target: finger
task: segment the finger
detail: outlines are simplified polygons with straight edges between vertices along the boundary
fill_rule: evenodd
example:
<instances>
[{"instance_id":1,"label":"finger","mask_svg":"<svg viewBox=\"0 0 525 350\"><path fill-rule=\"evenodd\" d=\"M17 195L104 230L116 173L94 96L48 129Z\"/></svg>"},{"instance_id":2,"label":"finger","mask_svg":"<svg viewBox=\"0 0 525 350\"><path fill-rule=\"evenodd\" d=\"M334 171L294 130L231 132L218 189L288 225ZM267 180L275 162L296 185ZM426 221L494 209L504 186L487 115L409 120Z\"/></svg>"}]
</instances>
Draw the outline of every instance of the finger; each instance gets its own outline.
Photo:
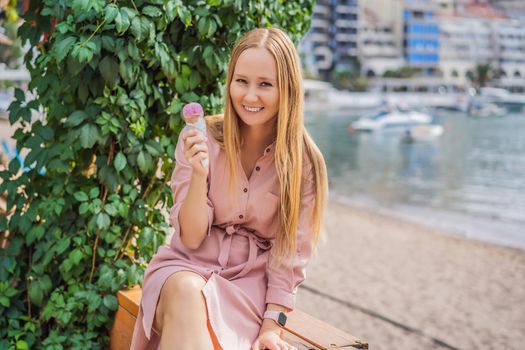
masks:
<instances>
[{"instance_id":1,"label":"finger","mask_svg":"<svg viewBox=\"0 0 525 350\"><path fill-rule=\"evenodd\" d=\"M208 152L204 151L198 151L193 154L191 154L189 159L192 160L198 160L206 158L208 158Z\"/></svg>"},{"instance_id":2,"label":"finger","mask_svg":"<svg viewBox=\"0 0 525 350\"><path fill-rule=\"evenodd\" d=\"M207 145L203 143L197 143L193 145L192 145L190 149L190 152L193 154L195 154L199 152L206 152L207 154L208 150Z\"/></svg>"},{"instance_id":3,"label":"finger","mask_svg":"<svg viewBox=\"0 0 525 350\"><path fill-rule=\"evenodd\" d=\"M207 138L202 135L192 135L194 136L190 136L186 137L185 142L186 147L190 147L194 145L195 144L202 143L206 143Z\"/></svg>"},{"instance_id":4,"label":"finger","mask_svg":"<svg viewBox=\"0 0 525 350\"><path fill-rule=\"evenodd\" d=\"M251 350L260 350L260 345L259 340L256 340L252 346Z\"/></svg>"},{"instance_id":5,"label":"finger","mask_svg":"<svg viewBox=\"0 0 525 350\"><path fill-rule=\"evenodd\" d=\"M188 137L197 135L196 134L196 130L194 129L188 129L190 130L185 130L178 136L181 137L185 141Z\"/></svg>"}]
</instances>

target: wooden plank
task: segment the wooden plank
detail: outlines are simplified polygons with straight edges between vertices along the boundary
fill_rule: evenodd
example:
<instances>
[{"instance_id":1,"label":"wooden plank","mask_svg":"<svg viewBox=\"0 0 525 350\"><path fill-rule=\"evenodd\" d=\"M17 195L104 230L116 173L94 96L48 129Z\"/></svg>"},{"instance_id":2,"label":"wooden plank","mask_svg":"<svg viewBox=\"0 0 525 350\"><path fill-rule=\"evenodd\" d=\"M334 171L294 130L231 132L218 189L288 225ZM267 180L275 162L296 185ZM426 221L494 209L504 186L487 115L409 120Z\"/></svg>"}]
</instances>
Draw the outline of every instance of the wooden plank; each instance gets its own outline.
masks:
<instances>
[{"instance_id":1,"label":"wooden plank","mask_svg":"<svg viewBox=\"0 0 525 350\"><path fill-rule=\"evenodd\" d=\"M115 316L115 321L110 332L110 350L119 350L130 349L131 343L136 317L130 313L124 308L120 305Z\"/></svg>"},{"instance_id":2,"label":"wooden plank","mask_svg":"<svg viewBox=\"0 0 525 350\"><path fill-rule=\"evenodd\" d=\"M353 336L342 331L303 312L296 309L288 314L288 319L284 334L286 339L300 350L357 349L368 349L368 343L360 340ZM130 343L134 325L138 312L139 305L141 297L141 290L139 285L127 291L119 291L117 295L119 303L119 310L117 313L113 332L117 338L116 345L121 344L126 345L120 337L127 337ZM113 347L113 334L111 350L129 349L129 347ZM120 331L120 327L127 327L126 331Z\"/></svg>"},{"instance_id":3,"label":"wooden plank","mask_svg":"<svg viewBox=\"0 0 525 350\"><path fill-rule=\"evenodd\" d=\"M360 340L357 338L303 312L297 309L289 313L286 326L287 331L301 338L306 340L321 349L327 349L351 347L361 349L368 349L368 343Z\"/></svg>"}]
</instances>

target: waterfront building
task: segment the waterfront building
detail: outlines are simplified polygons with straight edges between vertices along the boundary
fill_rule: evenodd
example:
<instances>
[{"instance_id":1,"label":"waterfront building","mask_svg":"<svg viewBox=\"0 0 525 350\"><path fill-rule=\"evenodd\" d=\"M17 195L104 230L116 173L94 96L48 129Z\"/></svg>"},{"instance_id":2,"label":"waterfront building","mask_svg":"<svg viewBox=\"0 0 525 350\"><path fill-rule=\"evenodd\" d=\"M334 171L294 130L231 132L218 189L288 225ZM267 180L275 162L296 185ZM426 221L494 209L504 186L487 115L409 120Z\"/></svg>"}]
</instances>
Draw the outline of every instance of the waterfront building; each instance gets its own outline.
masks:
<instances>
[{"instance_id":1,"label":"waterfront building","mask_svg":"<svg viewBox=\"0 0 525 350\"><path fill-rule=\"evenodd\" d=\"M435 2L428 0L405 0L404 10L403 10L404 58L407 65L412 67L421 68L423 76L432 76L436 75L439 61L439 27L437 18L435 15Z\"/></svg>"},{"instance_id":2,"label":"waterfront building","mask_svg":"<svg viewBox=\"0 0 525 350\"><path fill-rule=\"evenodd\" d=\"M361 64L361 74L370 77L382 76L388 70L396 70L400 68L404 65L403 54L403 43L402 2L389 0L369 0L360 2L360 12L359 50L359 60Z\"/></svg>"},{"instance_id":3,"label":"waterfront building","mask_svg":"<svg viewBox=\"0 0 525 350\"><path fill-rule=\"evenodd\" d=\"M479 18L473 18L454 16L440 15L439 20L440 32L439 69L443 77L447 84L454 85L464 86L469 84L468 73L475 70L476 65L489 64L493 63L494 53L492 30L490 21Z\"/></svg>"},{"instance_id":4,"label":"waterfront building","mask_svg":"<svg viewBox=\"0 0 525 350\"><path fill-rule=\"evenodd\" d=\"M324 80L328 80L334 70L350 70L355 69L355 63L358 56L358 28L359 24L358 17L359 13L358 6L358 0L319 0L314 7L311 22L311 27L299 45L299 49L305 68L310 75L318 76Z\"/></svg>"},{"instance_id":5,"label":"waterfront building","mask_svg":"<svg viewBox=\"0 0 525 350\"><path fill-rule=\"evenodd\" d=\"M494 54L494 64L499 80L496 82L498 86L508 88L506 89L517 91L523 91L525 84L525 24L517 20L498 20L492 22L495 47Z\"/></svg>"},{"instance_id":6,"label":"waterfront building","mask_svg":"<svg viewBox=\"0 0 525 350\"><path fill-rule=\"evenodd\" d=\"M503 10L507 15L516 19L520 19L522 22L525 21L525 1L521 0L490 0L490 3L499 9Z\"/></svg>"}]
</instances>

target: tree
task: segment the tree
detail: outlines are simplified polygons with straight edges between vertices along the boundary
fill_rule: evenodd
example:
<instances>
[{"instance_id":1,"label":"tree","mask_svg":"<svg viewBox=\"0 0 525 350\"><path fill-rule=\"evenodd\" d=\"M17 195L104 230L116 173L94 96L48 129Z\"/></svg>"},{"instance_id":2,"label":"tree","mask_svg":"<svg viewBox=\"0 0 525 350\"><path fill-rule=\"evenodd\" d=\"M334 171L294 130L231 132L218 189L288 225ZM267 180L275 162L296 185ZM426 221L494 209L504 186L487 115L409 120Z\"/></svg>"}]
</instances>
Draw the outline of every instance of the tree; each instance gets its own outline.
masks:
<instances>
[{"instance_id":1,"label":"tree","mask_svg":"<svg viewBox=\"0 0 525 350\"><path fill-rule=\"evenodd\" d=\"M164 216L165 208L172 205L168 182L172 170L174 149L182 124L180 113L183 103L199 101L209 114L220 111L229 51L234 43L244 32L257 26L277 25L287 31L296 42L308 28L313 0L302 0L291 2L224 0L55 0L33 0L24 16L25 22L19 30L20 37L34 48L25 55L25 63L31 74L30 88L39 98L27 102L22 90L16 90L16 99L9 108L11 123L22 123L14 135L19 149L26 148L25 170L15 161L11 161L8 170L1 172L0 192L7 192L7 208L13 215L0 217L0 228L5 242L1 251L0 284L0 348L104 348L108 340L107 333L117 308L116 291L140 282L146 265L165 238L168 227ZM45 120L32 121L32 113L44 113Z\"/></svg>"},{"instance_id":2,"label":"tree","mask_svg":"<svg viewBox=\"0 0 525 350\"><path fill-rule=\"evenodd\" d=\"M494 72L490 64L479 64L475 66L474 71L468 71L466 75L469 80L478 88L483 87L493 78Z\"/></svg>"}]
</instances>

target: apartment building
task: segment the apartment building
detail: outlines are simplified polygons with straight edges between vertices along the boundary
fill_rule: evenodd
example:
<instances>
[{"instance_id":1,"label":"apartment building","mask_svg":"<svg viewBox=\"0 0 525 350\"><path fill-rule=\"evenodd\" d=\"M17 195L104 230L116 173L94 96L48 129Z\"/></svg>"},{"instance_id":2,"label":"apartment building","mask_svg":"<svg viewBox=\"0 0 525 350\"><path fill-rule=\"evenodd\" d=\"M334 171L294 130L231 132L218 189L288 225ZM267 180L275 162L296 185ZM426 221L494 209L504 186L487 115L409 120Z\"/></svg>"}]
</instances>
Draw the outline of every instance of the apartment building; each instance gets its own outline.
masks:
<instances>
[{"instance_id":1,"label":"apartment building","mask_svg":"<svg viewBox=\"0 0 525 350\"><path fill-rule=\"evenodd\" d=\"M404 58L406 65L414 67L421 68L424 76L432 76L436 74L436 70L439 62L439 54L440 40L438 19L435 14L435 3L430 0L406 0L404 5L403 16L403 36Z\"/></svg>"},{"instance_id":2,"label":"apartment building","mask_svg":"<svg viewBox=\"0 0 525 350\"><path fill-rule=\"evenodd\" d=\"M360 13L359 17L360 21L359 42L359 58L361 65L361 74L370 77L382 76L387 70L396 70L404 65L403 54L403 27L402 16L403 4L401 1L383 0L369 0L360 2L359 7Z\"/></svg>"},{"instance_id":3,"label":"apartment building","mask_svg":"<svg viewBox=\"0 0 525 350\"><path fill-rule=\"evenodd\" d=\"M305 68L310 75L316 75L327 81L334 70L341 70L354 69L355 64L358 54L358 30L359 23L358 19L359 13L357 0L319 0L316 4L313 11L311 22L311 28L300 43L299 48Z\"/></svg>"}]
</instances>

